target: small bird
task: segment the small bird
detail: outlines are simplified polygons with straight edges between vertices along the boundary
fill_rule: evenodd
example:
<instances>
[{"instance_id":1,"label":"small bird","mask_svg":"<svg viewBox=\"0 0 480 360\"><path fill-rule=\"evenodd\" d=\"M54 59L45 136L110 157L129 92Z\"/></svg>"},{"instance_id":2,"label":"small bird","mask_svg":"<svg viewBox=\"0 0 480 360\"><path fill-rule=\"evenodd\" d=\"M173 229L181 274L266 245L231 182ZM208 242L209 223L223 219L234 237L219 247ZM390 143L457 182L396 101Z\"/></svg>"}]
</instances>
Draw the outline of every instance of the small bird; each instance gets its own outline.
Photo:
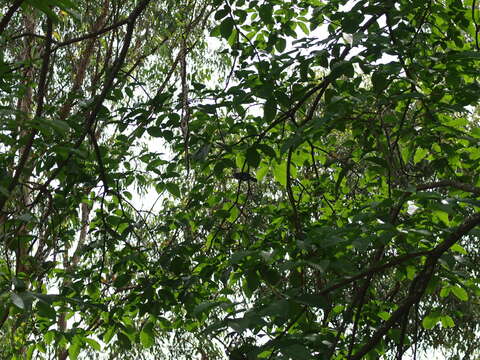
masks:
<instances>
[{"instance_id":1,"label":"small bird","mask_svg":"<svg viewBox=\"0 0 480 360\"><path fill-rule=\"evenodd\" d=\"M245 172L237 172L233 174L233 176L234 178L240 181L250 181L257 182L257 179L251 176L249 173Z\"/></svg>"}]
</instances>

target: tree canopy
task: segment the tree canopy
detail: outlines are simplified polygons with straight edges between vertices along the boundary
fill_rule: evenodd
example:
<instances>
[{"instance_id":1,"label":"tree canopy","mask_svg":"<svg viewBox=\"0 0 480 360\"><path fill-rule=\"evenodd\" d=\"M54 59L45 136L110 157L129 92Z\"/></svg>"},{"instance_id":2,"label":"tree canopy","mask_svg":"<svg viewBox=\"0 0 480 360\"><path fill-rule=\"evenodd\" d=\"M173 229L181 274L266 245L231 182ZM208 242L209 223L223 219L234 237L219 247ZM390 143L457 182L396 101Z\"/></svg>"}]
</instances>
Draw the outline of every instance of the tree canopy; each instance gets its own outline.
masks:
<instances>
[{"instance_id":1,"label":"tree canopy","mask_svg":"<svg viewBox=\"0 0 480 360\"><path fill-rule=\"evenodd\" d=\"M477 0L268 0L145 0L127 1L18 0L0 2L0 314L0 359L345 359L409 359L436 352L449 359L472 359L480 356L479 323L480 128L479 124L480 8Z\"/></svg>"}]
</instances>

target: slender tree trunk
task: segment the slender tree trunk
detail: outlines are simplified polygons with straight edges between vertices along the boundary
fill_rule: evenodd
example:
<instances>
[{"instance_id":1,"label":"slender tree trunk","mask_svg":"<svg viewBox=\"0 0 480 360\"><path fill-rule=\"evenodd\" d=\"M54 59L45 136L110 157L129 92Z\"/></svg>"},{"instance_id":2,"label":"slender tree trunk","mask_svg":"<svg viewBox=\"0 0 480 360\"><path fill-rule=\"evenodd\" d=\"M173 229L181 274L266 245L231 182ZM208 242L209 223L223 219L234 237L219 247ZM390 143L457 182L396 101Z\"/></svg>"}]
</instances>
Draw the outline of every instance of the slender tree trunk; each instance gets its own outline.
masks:
<instances>
[{"instance_id":1,"label":"slender tree trunk","mask_svg":"<svg viewBox=\"0 0 480 360\"><path fill-rule=\"evenodd\" d=\"M61 108L59 112L59 116L60 120L65 120L69 115L74 104L75 94L83 88L85 81L87 67L93 56L97 42L96 36L88 41L77 63L76 68L75 76L72 87L70 91L70 95L67 100ZM90 209L87 204L82 203L80 208L81 214L81 228L76 249L71 259L69 255L69 249L66 243L63 255L63 264L65 269L72 269L79 263L78 251L85 243L88 230ZM105 0L102 9L102 13L91 27L90 32L95 32L101 29L105 24L107 18L109 6L109 0ZM60 332L65 332L67 328L66 313L61 311L57 322L58 328ZM66 359L68 354L67 349L63 348L58 348L58 359L62 360ZM65 279L63 286L69 286L69 281ZM87 195L91 191L91 187L85 191Z\"/></svg>"},{"instance_id":2,"label":"slender tree trunk","mask_svg":"<svg viewBox=\"0 0 480 360\"><path fill-rule=\"evenodd\" d=\"M19 139L29 136L29 131L28 127L23 127L22 123L33 117L33 94L32 87L27 84L34 82L34 68L30 66L25 69L23 76L25 79L26 89L23 97L19 98L17 106L21 117L19 120ZM18 240L18 236L25 235L25 225L21 225L20 229L17 232L16 257L16 274L27 271L27 266L25 261L28 250L28 243ZM24 44L21 55L21 60L26 61L31 60L31 52L34 45L32 37L25 37ZM29 191L24 185L20 185L19 190L21 195L16 198L22 200L17 204L20 212L27 207L29 196ZM28 13L23 13L23 26L27 32L33 33L36 25L34 17ZM20 184L28 180L29 174L24 174L21 178ZM25 147L19 148L19 159L25 150Z\"/></svg>"}]
</instances>

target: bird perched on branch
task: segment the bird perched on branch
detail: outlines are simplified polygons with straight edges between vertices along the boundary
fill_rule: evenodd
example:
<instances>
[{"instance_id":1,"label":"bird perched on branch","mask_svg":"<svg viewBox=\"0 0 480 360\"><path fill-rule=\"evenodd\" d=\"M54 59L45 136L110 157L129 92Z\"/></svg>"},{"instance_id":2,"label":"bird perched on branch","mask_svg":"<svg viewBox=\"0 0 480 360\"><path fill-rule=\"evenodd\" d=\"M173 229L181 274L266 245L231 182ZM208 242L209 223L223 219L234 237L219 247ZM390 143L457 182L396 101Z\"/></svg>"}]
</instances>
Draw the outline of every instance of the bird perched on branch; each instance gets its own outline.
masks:
<instances>
[{"instance_id":1,"label":"bird perched on branch","mask_svg":"<svg viewBox=\"0 0 480 360\"><path fill-rule=\"evenodd\" d=\"M235 172L233 175L234 178L240 181L250 181L257 182L257 179L251 176L249 173L245 172Z\"/></svg>"}]
</instances>

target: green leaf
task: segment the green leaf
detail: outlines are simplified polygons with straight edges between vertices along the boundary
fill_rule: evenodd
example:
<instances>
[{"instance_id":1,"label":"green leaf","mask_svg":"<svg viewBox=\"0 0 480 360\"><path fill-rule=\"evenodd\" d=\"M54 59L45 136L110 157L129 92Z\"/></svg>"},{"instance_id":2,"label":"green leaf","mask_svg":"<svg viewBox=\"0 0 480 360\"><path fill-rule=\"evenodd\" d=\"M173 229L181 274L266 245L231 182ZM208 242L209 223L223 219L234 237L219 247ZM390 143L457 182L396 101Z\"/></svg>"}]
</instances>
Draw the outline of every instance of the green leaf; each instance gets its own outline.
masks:
<instances>
[{"instance_id":1,"label":"green leaf","mask_svg":"<svg viewBox=\"0 0 480 360\"><path fill-rule=\"evenodd\" d=\"M423 328L427 329L428 330L433 328L438 322L438 317L436 316L428 315L423 319L422 324Z\"/></svg>"},{"instance_id":2,"label":"green leaf","mask_svg":"<svg viewBox=\"0 0 480 360\"><path fill-rule=\"evenodd\" d=\"M262 98L267 99L267 101L264 105L264 119L266 115L268 119L268 115L265 114L265 108L271 107L275 107L275 100L271 97L274 92L274 82L270 80L266 80L266 81L261 82L257 88L257 92L256 95ZM272 112L275 111L271 109L267 110ZM275 109L276 112L276 107Z\"/></svg>"},{"instance_id":3,"label":"green leaf","mask_svg":"<svg viewBox=\"0 0 480 360\"><path fill-rule=\"evenodd\" d=\"M354 69L352 63L348 61L343 60L338 62L331 64L331 72L330 76L333 80L338 78L341 76L353 77L354 73Z\"/></svg>"},{"instance_id":4,"label":"green leaf","mask_svg":"<svg viewBox=\"0 0 480 360\"><path fill-rule=\"evenodd\" d=\"M116 333L117 331L115 327L109 327L107 331L104 333L103 338L103 342L107 344L108 344Z\"/></svg>"},{"instance_id":5,"label":"green leaf","mask_svg":"<svg viewBox=\"0 0 480 360\"><path fill-rule=\"evenodd\" d=\"M261 160L260 154L259 153L255 147L251 147L247 149L246 156L247 163L250 167L257 168Z\"/></svg>"},{"instance_id":6,"label":"green leaf","mask_svg":"<svg viewBox=\"0 0 480 360\"><path fill-rule=\"evenodd\" d=\"M94 340L89 338L85 338L85 342L93 349L96 351L101 351L101 347L99 343L98 342Z\"/></svg>"},{"instance_id":7,"label":"green leaf","mask_svg":"<svg viewBox=\"0 0 480 360\"><path fill-rule=\"evenodd\" d=\"M457 243L450 248L451 251L459 253L463 255L467 255L467 251L462 246Z\"/></svg>"},{"instance_id":8,"label":"green leaf","mask_svg":"<svg viewBox=\"0 0 480 360\"><path fill-rule=\"evenodd\" d=\"M212 309L221 305L225 303L224 301L206 301L201 303L194 307L193 314L197 316L203 313L207 313Z\"/></svg>"},{"instance_id":9,"label":"green leaf","mask_svg":"<svg viewBox=\"0 0 480 360\"><path fill-rule=\"evenodd\" d=\"M287 179L286 168L286 162L283 162L279 164L275 163L274 167L273 168L273 173L275 180L279 182L282 186L286 186Z\"/></svg>"},{"instance_id":10,"label":"green leaf","mask_svg":"<svg viewBox=\"0 0 480 360\"><path fill-rule=\"evenodd\" d=\"M217 21L222 19L228 15L230 10L229 11L229 7L225 6L224 8L216 12L214 17Z\"/></svg>"},{"instance_id":11,"label":"green leaf","mask_svg":"<svg viewBox=\"0 0 480 360\"><path fill-rule=\"evenodd\" d=\"M359 29L360 24L362 23L364 19L364 15L361 13L352 11L348 11L345 15L341 23L343 30L347 33L353 34L357 32Z\"/></svg>"},{"instance_id":12,"label":"green leaf","mask_svg":"<svg viewBox=\"0 0 480 360\"><path fill-rule=\"evenodd\" d=\"M59 120L52 119L47 122L58 134L63 135L64 135L69 131L70 127L67 122Z\"/></svg>"},{"instance_id":13,"label":"green leaf","mask_svg":"<svg viewBox=\"0 0 480 360\"><path fill-rule=\"evenodd\" d=\"M440 292L440 297L444 298L448 296L450 293L451 288L450 286L446 286L442 288Z\"/></svg>"},{"instance_id":14,"label":"green leaf","mask_svg":"<svg viewBox=\"0 0 480 360\"><path fill-rule=\"evenodd\" d=\"M278 37L275 43L275 47L277 51L281 53L282 52L286 49L287 42L286 41L283 37Z\"/></svg>"},{"instance_id":15,"label":"green leaf","mask_svg":"<svg viewBox=\"0 0 480 360\"><path fill-rule=\"evenodd\" d=\"M26 305L24 301L23 297L16 293L12 293L11 296L11 300L14 305L23 310L25 310L26 309Z\"/></svg>"},{"instance_id":16,"label":"green leaf","mask_svg":"<svg viewBox=\"0 0 480 360\"><path fill-rule=\"evenodd\" d=\"M117 288L121 288L125 286L130 283L131 279L131 274L127 273L122 273L118 276L116 277L113 283L113 286Z\"/></svg>"},{"instance_id":17,"label":"green leaf","mask_svg":"<svg viewBox=\"0 0 480 360\"><path fill-rule=\"evenodd\" d=\"M236 28L234 28L231 34L228 39L228 43L231 47L232 46L237 42L237 38L238 32Z\"/></svg>"},{"instance_id":18,"label":"green leaf","mask_svg":"<svg viewBox=\"0 0 480 360\"><path fill-rule=\"evenodd\" d=\"M268 157L272 158L276 158L276 153L274 149L270 145L264 144L258 144L257 147L260 150Z\"/></svg>"},{"instance_id":19,"label":"green leaf","mask_svg":"<svg viewBox=\"0 0 480 360\"><path fill-rule=\"evenodd\" d=\"M451 328L455 326L454 320L448 315L444 315L446 316L442 316L441 319L442 327L445 328Z\"/></svg>"},{"instance_id":20,"label":"green leaf","mask_svg":"<svg viewBox=\"0 0 480 360\"><path fill-rule=\"evenodd\" d=\"M433 211L433 215L437 218L441 220L446 226L449 226L450 224L449 216L447 212L442 211L438 210L434 210L436 211Z\"/></svg>"},{"instance_id":21,"label":"green leaf","mask_svg":"<svg viewBox=\"0 0 480 360\"><path fill-rule=\"evenodd\" d=\"M162 137L163 133L163 130L159 127L149 127L147 130L147 132L150 136L155 137Z\"/></svg>"},{"instance_id":22,"label":"green leaf","mask_svg":"<svg viewBox=\"0 0 480 360\"><path fill-rule=\"evenodd\" d=\"M243 169L246 163L246 159L244 153L237 153L235 159L235 164L238 169Z\"/></svg>"},{"instance_id":23,"label":"green leaf","mask_svg":"<svg viewBox=\"0 0 480 360\"><path fill-rule=\"evenodd\" d=\"M268 172L269 171L269 167L267 165L263 165L259 167L259 168L256 172L256 177L258 181L261 181L265 176Z\"/></svg>"},{"instance_id":24,"label":"green leaf","mask_svg":"<svg viewBox=\"0 0 480 360\"><path fill-rule=\"evenodd\" d=\"M261 266L259 269L260 274L265 281L269 284L271 285L275 285L280 281L281 277L278 272L274 269L265 266Z\"/></svg>"},{"instance_id":25,"label":"green leaf","mask_svg":"<svg viewBox=\"0 0 480 360\"><path fill-rule=\"evenodd\" d=\"M262 21L267 24L273 24L273 7L271 4L267 3L268 4L264 4L259 7L259 14Z\"/></svg>"},{"instance_id":26,"label":"green leaf","mask_svg":"<svg viewBox=\"0 0 480 360\"><path fill-rule=\"evenodd\" d=\"M283 346L285 347L280 347L281 351L282 352L287 355L289 359L300 360L311 359L311 354L307 347L305 345L301 344L291 344L293 345Z\"/></svg>"},{"instance_id":27,"label":"green leaf","mask_svg":"<svg viewBox=\"0 0 480 360\"><path fill-rule=\"evenodd\" d=\"M50 0L52 1L54 5L58 6L64 10L74 9L78 9L78 4L71 0Z\"/></svg>"},{"instance_id":28,"label":"green leaf","mask_svg":"<svg viewBox=\"0 0 480 360\"><path fill-rule=\"evenodd\" d=\"M319 64L321 66L325 68L328 68L329 64L328 60L329 54L327 50L321 50L316 52L316 57Z\"/></svg>"},{"instance_id":29,"label":"green leaf","mask_svg":"<svg viewBox=\"0 0 480 360\"><path fill-rule=\"evenodd\" d=\"M337 180L335 184L335 193L338 193L339 190L342 182L348 173L350 169L350 166L346 165L341 169L341 170L338 176Z\"/></svg>"},{"instance_id":30,"label":"green leaf","mask_svg":"<svg viewBox=\"0 0 480 360\"><path fill-rule=\"evenodd\" d=\"M79 342L77 341L75 341L69 346L68 351L69 359L71 360L75 360L77 359L81 349L81 346Z\"/></svg>"},{"instance_id":31,"label":"green leaf","mask_svg":"<svg viewBox=\"0 0 480 360\"><path fill-rule=\"evenodd\" d=\"M460 300L463 301L467 301L469 297L468 296L468 292L467 294L466 290L459 286L453 286L450 288L452 293Z\"/></svg>"},{"instance_id":32,"label":"green leaf","mask_svg":"<svg viewBox=\"0 0 480 360\"><path fill-rule=\"evenodd\" d=\"M416 270L415 266L409 265L407 267L407 278L408 280L412 280L414 279L416 274L417 274L417 268Z\"/></svg>"},{"instance_id":33,"label":"green leaf","mask_svg":"<svg viewBox=\"0 0 480 360\"><path fill-rule=\"evenodd\" d=\"M388 312L382 311L377 314L382 320L387 321L391 316Z\"/></svg>"},{"instance_id":34,"label":"green leaf","mask_svg":"<svg viewBox=\"0 0 480 360\"><path fill-rule=\"evenodd\" d=\"M419 148L415 151L414 160L414 164L416 164L422 160L424 159L428 152L428 150L427 149Z\"/></svg>"},{"instance_id":35,"label":"green leaf","mask_svg":"<svg viewBox=\"0 0 480 360\"><path fill-rule=\"evenodd\" d=\"M376 71L372 76L372 83L375 91L378 93L384 90L386 87L388 83L387 76L383 71Z\"/></svg>"},{"instance_id":36,"label":"green leaf","mask_svg":"<svg viewBox=\"0 0 480 360\"><path fill-rule=\"evenodd\" d=\"M155 338L153 332L153 323L149 322L147 322L140 332L140 341L143 347L148 348L154 345L155 343Z\"/></svg>"},{"instance_id":37,"label":"green leaf","mask_svg":"<svg viewBox=\"0 0 480 360\"><path fill-rule=\"evenodd\" d=\"M236 207L232 207L230 210L230 216L228 217L228 221L232 223L236 221L237 220L240 213L240 210Z\"/></svg>"},{"instance_id":38,"label":"green leaf","mask_svg":"<svg viewBox=\"0 0 480 360\"><path fill-rule=\"evenodd\" d=\"M310 32L306 24L307 23L301 22L299 22L297 23L302 30L305 35L309 35L310 33Z\"/></svg>"},{"instance_id":39,"label":"green leaf","mask_svg":"<svg viewBox=\"0 0 480 360\"><path fill-rule=\"evenodd\" d=\"M450 60L480 60L480 53L476 51L465 51L455 52L451 51L453 52L449 54L445 57Z\"/></svg>"},{"instance_id":40,"label":"green leaf","mask_svg":"<svg viewBox=\"0 0 480 360\"><path fill-rule=\"evenodd\" d=\"M231 17L227 17L229 18L224 19L220 25L220 33L224 39L225 38L227 41L228 39L232 33L234 26L234 21Z\"/></svg>"},{"instance_id":41,"label":"green leaf","mask_svg":"<svg viewBox=\"0 0 480 360\"><path fill-rule=\"evenodd\" d=\"M258 275L255 269L249 269L247 272L246 278L245 289L247 293L246 295L249 297L252 296L253 292L260 286L260 280Z\"/></svg>"},{"instance_id":42,"label":"green leaf","mask_svg":"<svg viewBox=\"0 0 480 360\"><path fill-rule=\"evenodd\" d=\"M38 315L41 317L54 320L55 318L56 320L56 314L57 316L55 309L51 306L43 302L38 301L40 302L37 303Z\"/></svg>"},{"instance_id":43,"label":"green leaf","mask_svg":"<svg viewBox=\"0 0 480 360\"><path fill-rule=\"evenodd\" d=\"M175 183L167 183L165 184L166 188L170 194L177 198L180 198L181 196L181 194L179 186Z\"/></svg>"},{"instance_id":44,"label":"green leaf","mask_svg":"<svg viewBox=\"0 0 480 360\"><path fill-rule=\"evenodd\" d=\"M27 351L26 358L27 360L31 360L33 355L34 350L35 352L36 346L34 345L30 345L32 346L29 346Z\"/></svg>"},{"instance_id":45,"label":"green leaf","mask_svg":"<svg viewBox=\"0 0 480 360\"><path fill-rule=\"evenodd\" d=\"M272 99L270 98L265 102L263 110L264 110L264 118L265 122L269 123L274 120L277 112L276 102Z\"/></svg>"},{"instance_id":46,"label":"green leaf","mask_svg":"<svg viewBox=\"0 0 480 360\"><path fill-rule=\"evenodd\" d=\"M47 344L51 344L55 339L55 332L53 331L49 331L44 334L44 339L46 343Z\"/></svg>"}]
</instances>

